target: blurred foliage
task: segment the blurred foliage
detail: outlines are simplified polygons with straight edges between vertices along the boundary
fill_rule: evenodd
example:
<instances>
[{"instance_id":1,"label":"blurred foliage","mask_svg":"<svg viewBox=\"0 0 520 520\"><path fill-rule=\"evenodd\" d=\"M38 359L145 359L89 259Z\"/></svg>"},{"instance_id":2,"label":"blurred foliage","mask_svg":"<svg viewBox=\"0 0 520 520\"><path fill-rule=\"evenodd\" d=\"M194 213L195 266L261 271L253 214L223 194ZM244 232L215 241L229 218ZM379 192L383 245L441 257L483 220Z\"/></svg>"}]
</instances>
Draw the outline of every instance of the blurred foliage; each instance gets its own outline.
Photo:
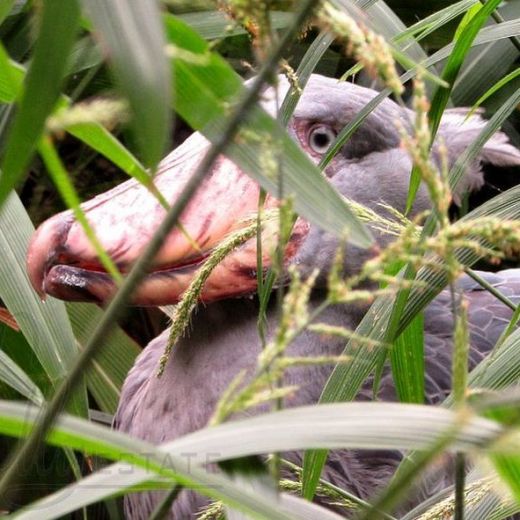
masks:
<instances>
[{"instance_id":1,"label":"blurred foliage","mask_svg":"<svg viewBox=\"0 0 520 520\"><path fill-rule=\"evenodd\" d=\"M147 119L145 94L141 87L133 91L119 88L112 71L108 53L123 54L122 79L128 81L138 68L124 68L139 52L139 44L131 53L129 45L114 41L109 52L100 32L110 33L110 23L103 29L103 20L98 20L93 30L94 18L84 11L71 49L62 49L68 56L61 86L55 87L47 101L54 103L53 94L74 104L98 98L117 99L126 94L132 104L141 109L141 118ZM252 26L244 26L226 15L230 5L208 0L181 1L166 0L160 2L161 16L174 15L209 41L210 48L224 58L241 77L248 78L258 72L260 67ZM123 378L138 352L137 344L144 345L164 328L167 319L161 312L152 310L133 310L123 324L101 362L103 366L87 382L92 385L82 405L113 414ZM450 102L454 106L471 106L500 80L519 66L519 29L513 36L496 38L489 43L471 49L465 57L463 67L454 87ZM92 147L67 133L54 134L54 143L81 199L89 199L128 178L128 174ZM0 25L0 41L10 59L30 71L42 21L43 1L15 0ZM66 206L39 158L35 156L15 188L33 224L37 225ZM25 334L0 323L0 347L48 397L57 383L49 378L48 368L36 355ZM31 476L32 488L23 498L28 501L57 489L80 471L89 472L90 459L82 454L72 463L69 452L47 449L38 468L48 467L47 474ZM388 37L398 35L401 22L407 27L456 3L448 0L425 2L389 0L387 4L394 16L369 19L377 30ZM491 168L486 171L486 185L480 193L470 197L464 211L468 211L517 183L517 171L509 168L499 174ZM70 322L63 305L57 312L56 320L63 319L81 344L99 318L99 311L69 307ZM137 160L144 160L153 165L159 156L160 144L148 158L131 123L121 120L109 130ZM332 77L339 77L356 65L343 51L343 45L336 41L324 53L314 71ZM442 24L419 42L423 50L430 56L452 42L462 14ZM275 40L281 36L292 18L291 9L296 2L273 2L267 21ZM318 33L316 28L308 27L284 55L291 68L296 70ZM171 125L169 109L164 112L161 125L169 125L171 132L157 130L161 139L168 135L167 149L175 147L191 133L191 129L178 115ZM488 98L483 104L487 117L491 117L520 86L520 78L516 77ZM17 113L14 103L0 104L0 152L4 157L6 143ZM497 9L501 20L513 22L520 20L520 0L509 0ZM505 130L514 144L520 147L520 113L515 109L505 124ZM5 399L20 399L22 395L0 380L0 396ZM380 87L376 81L360 70L353 79L361 85ZM157 116L166 104L167 80L165 76L162 103L153 108ZM2 437L0 450L6 453L11 450L13 442ZM112 10L104 20L116 24L120 20ZM153 117L146 124L150 136L156 128ZM407 83L404 101L409 102L411 87ZM490 18L487 23L490 28L502 22ZM433 72L440 73L445 61L433 67ZM362 9L378 2L357 2ZM141 21L145 25L150 22L144 14ZM24 262L21 253L18 258L19 266ZM32 232L28 223L23 232ZM60 468L49 467L49 460Z\"/></svg>"}]
</instances>

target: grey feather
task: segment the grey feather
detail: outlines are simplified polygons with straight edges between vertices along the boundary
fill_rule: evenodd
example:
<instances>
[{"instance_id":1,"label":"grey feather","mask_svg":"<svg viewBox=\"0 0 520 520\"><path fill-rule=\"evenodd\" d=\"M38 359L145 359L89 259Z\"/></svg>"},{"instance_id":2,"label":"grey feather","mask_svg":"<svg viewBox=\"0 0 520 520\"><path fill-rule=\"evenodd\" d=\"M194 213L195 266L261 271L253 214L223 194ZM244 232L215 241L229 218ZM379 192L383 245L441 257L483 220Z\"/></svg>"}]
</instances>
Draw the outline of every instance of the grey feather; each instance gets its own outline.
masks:
<instances>
[{"instance_id":1,"label":"grey feather","mask_svg":"<svg viewBox=\"0 0 520 520\"><path fill-rule=\"evenodd\" d=\"M124 385L115 422L117 428L154 443L160 443L204 427L224 390L239 371L253 372L261 349L256 327L257 301L245 299L218 302L200 309L193 320L191 333L176 346L163 376L159 379L154 376L167 338L167 331L151 342L139 357ZM409 128L411 113L387 99L374 110L344 149L331 163L326 172L331 182L343 195L381 211L377 203L384 202L402 210L408 188L411 160L400 147L395 121ZM323 122L339 129L347 124L376 93L372 90L313 75L294 114L295 121ZM425 340L427 403L438 404L447 397L451 387L451 356L453 321L448 293L440 294L426 310ZM338 451L331 454L324 471L325 479L368 499L387 483L401 458L401 453L378 451ZM512 312L468 278L464 276L458 284L470 302L469 313L471 336L471 368L480 362L493 346ZM337 238L313 227L293 260L304 276L317 266L323 274L317 284L324 283L338 244ZM450 165L454 163L480 131L485 123L478 113L465 121L465 110L448 110L438 132L448 145ZM498 133L488 141L475 164L468 171L459 191L477 189L482 183L481 162L489 162L499 165L520 165L520 153L508 143L505 135ZM285 383L299 386L298 394L286 400L285 407L317 402L332 367L306 366L288 370ZM323 339L307 331L300 335L290 347L289 356L340 355L345 345L341 339ZM329 308L319 320L354 329L367 309L340 305ZM161 492L129 495L125 502L128 517L146 519L162 496ZM171 519L193 518L207 500L190 491L183 491L172 507ZM516 302L520 302L520 271L509 271L494 275L486 275L489 281ZM348 248L343 274L355 273L370 253L354 248ZM443 467L430 475L424 494L429 494L449 484L451 477ZM396 400L390 371L384 370L378 398L385 400ZM420 188L413 211L422 211L430 206L426 190ZM272 112L275 95L268 90L263 97L263 105ZM370 380L359 394L359 399L372 399ZM271 332L276 325L276 311L271 307L267 312ZM317 306L321 301L321 292L315 292L310 305ZM301 463L301 453L283 455L297 463ZM280 99L288 87L287 82L281 81ZM379 237L382 246L386 239Z\"/></svg>"}]
</instances>

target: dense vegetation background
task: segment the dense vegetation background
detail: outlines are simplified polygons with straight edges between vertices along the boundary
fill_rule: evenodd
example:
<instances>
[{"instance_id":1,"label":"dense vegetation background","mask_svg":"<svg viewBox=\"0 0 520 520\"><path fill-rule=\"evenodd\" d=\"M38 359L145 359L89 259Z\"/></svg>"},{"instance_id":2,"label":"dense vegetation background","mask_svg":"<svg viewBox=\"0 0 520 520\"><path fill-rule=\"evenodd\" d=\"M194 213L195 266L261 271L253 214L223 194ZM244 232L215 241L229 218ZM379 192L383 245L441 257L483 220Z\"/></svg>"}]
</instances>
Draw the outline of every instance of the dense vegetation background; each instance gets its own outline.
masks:
<instances>
[{"instance_id":1,"label":"dense vegetation background","mask_svg":"<svg viewBox=\"0 0 520 520\"><path fill-rule=\"evenodd\" d=\"M142 446L107 428L118 401L120 387L139 350L168 323L162 311L134 310L125 314L117 302L104 312L95 306L38 300L25 275L25 251L34 226L53 214L86 199L131 176L148 185L158 160L194 130L204 130L211 124L223 129L231 118L222 107L244 95L233 71L246 78L262 71L284 36L294 25L295 14L314 2L189 2L141 0L97 1L54 0L50 1L6 0L0 4L0 133L2 173L0 179L0 297L3 303L0 315L0 402L1 460L12 468L0 481L0 505L9 513L49 495L45 519L67 514L118 517L121 513L109 478L95 471L98 465L121 459L154 468L167 482L150 481L149 485L172 488L175 482L220 486L215 496L246 514L264 518L303 518L307 507L303 501L289 513L281 511L271 497L246 492L228 477L214 482L204 471L186 473L181 460L168 467L157 448L150 460L142 458ZM423 74L432 104L431 114L437 118L447 106L482 106L491 122L485 130L490 134L502 126L513 143L520 147L519 95L520 1L457 2L337 1L333 8L387 39L402 74L422 63L431 75ZM444 490L404 518L445 518L460 514L460 504L465 500L467 518L504 518L520 508L520 476L517 386L520 374L520 338L512 326L478 381L478 388L493 391L493 403L480 407L462 403L473 430L454 429L450 438L441 440L447 419L457 424L457 413L405 416L396 411L393 433L381 432L374 445L399 448L430 447L407 465L377 507L392 507L414 478L435 455L451 446L477 455L484 463L467 478L467 494ZM339 78L345 75L361 84L383 90L386 81L363 70L345 50L349 35L328 33L333 28L322 21L316 12L297 28L298 37L282 51L284 72L295 70L300 78L312 71ZM511 221L520 218L519 192L515 190L518 172L512 169L499 173L489 169L484 190L466 202L462 214L497 196L486 211L500 220ZM82 419L61 423L50 440L60 448L37 449L37 434L21 453L12 437L25 437L37 414L23 406L26 400L39 407L53 399L50 409L59 410L74 378L74 367L86 376L69 396L66 411ZM414 317L447 282L447 278L425 270L422 277L433 287L428 296L379 302L395 345L401 330L391 330L392 317L404 315L403 323L419 324ZM330 229L323 208L334 202L318 193L312 197L291 180L291 173L304 181L318 174L310 164L304 172L285 172L303 215ZM382 353L361 349L349 369L382 364ZM313 456L303 474L303 487L308 497L321 467ZM346 516L356 498L322 483L321 492L345 503ZM356 395L355 381L343 378L341 396ZM262 136L269 131L271 123L261 117L251 127ZM476 385L476 373L460 380L463 395ZM376 412L367 411L365 432L374 432ZM52 495L64 486L76 482L77 494ZM41 515L41 504L22 510L22 518ZM406 424L411 419L424 437L411 439ZM379 514L359 500L356 506L369 519ZM404 103L412 103L412 81L405 81ZM252 172L268 188L270 183L257 163ZM345 437L345 447L358 447L363 438ZM306 448L325 447L317 427L316 439ZM86 373L86 366L100 339L104 342ZM414 384L396 371L397 386ZM373 337L375 319L360 332ZM117 317L120 324L109 337L105 333ZM195 102L214 109L198 115ZM94 485L88 486L80 479L94 473ZM420 345L410 354L419 367ZM278 439L274 434L268 451L276 452ZM338 405L338 413L348 414L348 405ZM117 489L121 494L140 479ZM495 443L497 437L508 438L508 444ZM479 260L476 255L465 260L469 265ZM345 214L342 225L354 224ZM444 100L437 89L449 93Z\"/></svg>"}]
</instances>

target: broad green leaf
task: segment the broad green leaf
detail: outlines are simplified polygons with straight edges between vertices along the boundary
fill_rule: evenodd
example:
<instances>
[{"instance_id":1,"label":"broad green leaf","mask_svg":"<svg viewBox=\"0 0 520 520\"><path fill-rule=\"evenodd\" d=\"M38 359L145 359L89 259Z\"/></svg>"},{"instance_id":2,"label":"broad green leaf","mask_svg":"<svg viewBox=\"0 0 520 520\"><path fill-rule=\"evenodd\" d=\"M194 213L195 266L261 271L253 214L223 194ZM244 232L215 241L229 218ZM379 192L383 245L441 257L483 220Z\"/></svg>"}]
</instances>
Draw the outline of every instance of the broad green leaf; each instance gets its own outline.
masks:
<instances>
[{"instance_id":1,"label":"broad green leaf","mask_svg":"<svg viewBox=\"0 0 520 520\"><path fill-rule=\"evenodd\" d=\"M29 509L19 517L23 519L32 519L46 507L46 518L54 518L154 478L154 471L170 479L178 477L170 471L170 463L174 463L179 472L187 466L186 454L190 454L191 480L198 480L198 468L205 464L210 453L212 462L269 452L299 450L311 447L366 449L391 449L426 448L448 432L453 432L453 444L449 449L467 451L486 446L503 432L502 426L490 420L477 417L470 418L462 425L456 413L445 409L427 406L375 402L371 403L349 403L300 407L232 422L202 430L162 445L157 448L125 435L73 417L62 416L47 441L60 446L64 445L118 460L124 460L138 467L129 472L127 464L117 463L33 504L34 512ZM23 435L36 416L36 409L8 402L0 402L0 432L11 435ZM162 467L155 468L156 453L163 462ZM141 453L146 454L148 464L142 464ZM76 493L82 489L89 489L89 493ZM514 445L520 443L518 435L514 439ZM495 453L500 454L500 444Z\"/></svg>"},{"instance_id":2,"label":"broad green leaf","mask_svg":"<svg viewBox=\"0 0 520 520\"><path fill-rule=\"evenodd\" d=\"M489 0L483 6L473 13L469 20L463 19L462 23L463 27L455 41L452 51L442 73L441 78L448 83L448 88L438 87L436 92L432 100L430 109L428 115L432 138L434 139L438 129L443 114L447 106L457 77L464 61L478 33L490 15L500 3L502 0ZM411 210L420 184L420 173L415 165L411 174L409 190L407 198L406 209L407 212Z\"/></svg>"},{"instance_id":3,"label":"broad green leaf","mask_svg":"<svg viewBox=\"0 0 520 520\"><path fill-rule=\"evenodd\" d=\"M5 200L9 192L23 175L32 157L35 146L44 128L45 120L54 107L58 99L69 53L78 28L80 12L76 0L54 0L43 4L40 30L20 101L18 110L5 146L1 163L0 186L0 204Z\"/></svg>"},{"instance_id":4,"label":"broad green leaf","mask_svg":"<svg viewBox=\"0 0 520 520\"><path fill-rule=\"evenodd\" d=\"M384 344L367 349L365 345L352 340L348 344L343 354L352 357L352 362L339 365L335 367L322 393L320 402L331 402L346 401L354 399L365 380L377 364L386 354L386 348ZM402 315L397 333L401 333L411 321L442 289L448 283L445 273L437 269L422 268L416 278L423 287L412 290ZM384 338L395 300L389 297L378 298L356 329L356 334L380 341ZM520 219L520 207L518 203L520 188L512 188L484 204L463 218L469 220L480 216L491 215L505 219ZM309 496L313 496L313 487L321 474L321 470L326 460L326 454L323 450L306 453L304 461L304 484L309 487L304 487ZM479 259L473 252L465 250L458 253L459 261L465 265L471 265Z\"/></svg>"},{"instance_id":5,"label":"broad green leaf","mask_svg":"<svg viewBox=\"0 0 520 520\"><path fill-rule=\"evenodd\" d=\"M303 502L298 507L305 513L300 516L280 508L279 501L260 496L235 484L228 478L208 472L188 459L175 449L158 448L143 441L134 439L124 434L76 418L63 416L46 439L52 444L73 448L108 458L125 461L137 467L131 474L133 480L137 477L148 479L154 473L220 499L231 506L248 513L255 518L282 519L297 518L309 518ZM0 406L0 432L8 435L25 436L38 418L38 409L24 406L14 402L1 401ZM484 419L477 419L462 431L458 440L460 445L475 446L499 427L492 422ZM33 510L27 508L25 513L18 513L19 518L34 518L42 513L46 499L33 505ZM51 519L62 513L65 501L59 500L45 510L45 517ZM439 420L439 428L450 424L454 418L445 414ZM89 494L83 493L83 497L74 496L74 500L90 500L97 489L93 488ZM328 410L324 408L319 415L338 416L336 410ZM292 411L287 418L291 426L297 414ZM319 518L336 518L323 511ZM117 483L118 478L112 481L118 488L126 487L122 478L123 486ZM320 512L316 505L309 505L310 511ZM221 435L210 436L220 444ZM81 481L81 485L89 486L87 479ZM217 433L220 427L207 430ZM475 431L483 432L475 439ZM250 451L251 443L249 447L238 451ZM314 415L315 408L311 407L309 411ZM286 430L283 436L290 440ZM405 411L404 415L409 419L410 414ZM240 421L237 425L244 426L244 422ZM246 424L246 431L252 431ZM272 429L274 425L270 424L267 428ZM238 436L242 436L243 432L238 432ZM198 442L192 442L193 447ZM111 491L105 488L103 492Z\"/></svg>"},{"instance_id":6,"label":"broad green leaf","mask_svg":"<svg viewBox=\"0 0 520 520\"><path fill-rule=\"evenodd\" d=\"M31 285L25 267L25 262L28 244L34 229L24 208L16 195L12 193L0 209L0 249L2 253L2 262L0 262L0 296L14 317L53 385L57 384L66 377L68 369L72 364L78 350L63 303L49 297L45 302L41 301ZM80 385L80 390L74 394L70 410L79 415L87 416L87 409L85 387Z\"/></svg>"},{"instance_id":7,"label":"broad green leaf","mask_svg":"<svg viewBox=\"0 0 520 520\"><path fill-rule=\"evenodd\" d=\"M282 127L262 110L258 108L252 111L237 142L228 147L226 154L271 193L277 193L277 181L265 173L262 158L265 153L269 153L267 147L276 144L283 152L283 163L284 183L288 193L295 194L295 209L307 219L325 229L341 236L349 228L349 238L352 243L363 246L370 244L371 238L366 229L352 214L345 202L322 176L318 170L285 132ZM191 29L175 18L169 18L167 32L170 43L177 48L177 57L173 59L176 109L191 126L200 131L210 140L218 139L229 104L234 102L243 92L242 82L220 56L210 52L205 41L196 35Z\"/></svg>"},{"instance_id":8,"label":"broad green leaf","mask_svg":"<svg viewBox=\"0 0 520 520\"><path fill-rule=\"evenodd\" d=\"M23 84L23 80L25 76L25 72L21 66L17 66L12 63L5 49L0 42L0 102L5 103L9 103L14 101L21 90Z\"/></svg>"},{"instance_id":9,"label":"broad green leaf","mask_svg":"<svg viewBox=\"0 0 520 520\"><path fill-rule=\"evenodd\" d=\"M424 363L424 339L423 328L424 316L420 312L397 338L390 349L389 356L391 362L393 379L398 397L401 402L417 403L420 404L424 403L425 390L424 379L425 370Z\"/></svg>"},{"instance_id":10,"label":"broad green leaf","mask_svg":"<svg viewBox=\"0 0 520 520\"><path fill-rule=\"evenodd\" d=\"M118 327L106 338L103 348L96 357L91 368L87 373L87 382L89 390L102 410L111 414L115 413L119 401L121 387L137 356L141 351L140 347L126 334ZM80 345L87 340L94 327L99 321L102 311L92 304L68 303L67 309L74 333Z\"/></svg>"},{"instance_id":11,"label":"broad green leaf","mask_svg":"<svg viewBox=\"0 0 520 520\"><path fill-rule=\"evenodd\" d=\"M95 30L109 56L109 62L112 67L120 89L128 99L134 116L132 124L135 138L145 165L154 168L164 154L170 133L171 120L170 101L170 74L165 52L165 42L159 7L157 0L120 0L109 2L102 0L84 0L83 4L93 24Z\"/></svg>"}]
</instances>

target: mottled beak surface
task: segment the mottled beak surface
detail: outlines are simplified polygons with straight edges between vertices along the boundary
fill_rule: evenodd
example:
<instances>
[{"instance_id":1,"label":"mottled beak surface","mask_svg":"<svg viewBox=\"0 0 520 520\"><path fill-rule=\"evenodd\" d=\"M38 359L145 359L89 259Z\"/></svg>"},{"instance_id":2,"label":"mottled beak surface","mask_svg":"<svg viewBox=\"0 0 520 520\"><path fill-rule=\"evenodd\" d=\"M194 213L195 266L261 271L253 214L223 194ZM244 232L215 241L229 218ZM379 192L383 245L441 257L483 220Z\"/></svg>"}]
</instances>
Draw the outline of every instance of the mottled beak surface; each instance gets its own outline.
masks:
<instances>
[{"instance_id":1,"label":"mottled beak surface","mask_svg":"<svg viewBox=\"0 0 520 520\"><path fill-rule=\"evenodd\" d=\"M133 296L132 303L136 305L163 305L177 302L192 280L197 270L221 241L232 232L245 226L258 209L259 187L229 160L221 155L180 218L185 234L176 228L167 237L154 262L153 267ZM41 295L48 294L64 300L104 302L114 294L115 286L110 276L106 273L85 233L69 210L47 220L35 232L30 245L27 260L28 273L35 290ZM144 249L165 215L165 210L148 190L133 179L81 205L99 240L122 273L127 273ZM201 294L201 300L209 301L251 293L256 290L256 237L229 255L211 274ZM197 132L162 161L155 179L156 186L171 205L175 202L209 147L208 141ZM304 221L298 220L291 240L286 251L288 258L294 254L308 227ZM271 234L263 248L263 266L268 267L270 262L269 253L276 240ZM268 196L265 208L276 206L277 201Z\"/></svg>"}]
</instances>

